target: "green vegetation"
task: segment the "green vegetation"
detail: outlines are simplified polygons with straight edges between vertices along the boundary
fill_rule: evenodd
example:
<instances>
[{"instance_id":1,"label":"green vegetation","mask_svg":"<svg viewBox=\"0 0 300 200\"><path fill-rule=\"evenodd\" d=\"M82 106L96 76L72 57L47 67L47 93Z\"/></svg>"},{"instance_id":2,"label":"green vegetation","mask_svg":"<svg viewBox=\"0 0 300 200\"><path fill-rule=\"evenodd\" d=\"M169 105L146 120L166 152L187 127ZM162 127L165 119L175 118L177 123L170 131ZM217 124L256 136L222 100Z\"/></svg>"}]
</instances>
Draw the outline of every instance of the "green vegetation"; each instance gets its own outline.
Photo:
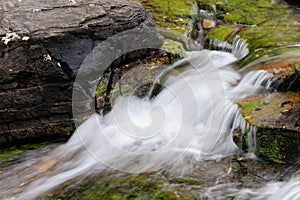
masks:
<instances>
[{"instance_id":1,"label":"green vegetation","mask_svg":"<svg viewBox=\"0 0 300 200\"><path fill-rule=\"evenodd\" d=\"M31 150L37 149L41 148L42 144L26 144L18 147L16 146L11 147L7 149L2 150L2 152L0 152L0 166L3 165L3 166L12 164L13 163L20 158L21 154L22 154Z\"/></svg>"},{"instance_id":2,"label":"green vegetation","mask_svg":"<svg viewBox=\"0 0 300 200\"><path fill-rule=\"evenodd\" d=\"M275 16L280 16L287 13L287 6L280 4L275 3L271 3L271 1L267 0L257 0L253 1L241 0L225 0L227 1L221 0L202 0L197 2L201 8L205 8L214 12L217 12L219 18L222 18L226 21L230 23L235 23L249 25L257 25L262 23L267 20L272 18Z\"/></svg>"},{"instance_id":3,"label":"green vegetation","mask_svg":"<svg viewBox=\"0 0 300 200\"><path fill-rule=\"evenodd\" d=\"M173 183L173 182L178 184L193 185L202 185L203 183L197 180L191 179L177 178L176 179L169 181Z\"/></svg>"},{"instance_id":4,"label":"green vegetation","mask_svg":"<svg viewBox=\"0 0 300 200\"><path fill-rule=\"evenodd\" d=\"M280 151L277 140L272 140L274 141L270 141L265 147L260 149L259 153L256 153L263 157L265 157L272 161L276 163L283 163L283 159L286 157L280 153Z\"/></svg>"},{"instance_id":5,"label":"green vegetation","mask_svg":"<svg viewBox=\"0 0 300 200\"><path fill-rule=\"evenodd\" d=\"M236 31L236 28L234 26L224 25L226 26L221 26L210 31L206 36L207 39L213 39L211 40L218 39L220 41L227 41L228 38L232 33Z\"/></svg>"},{"instance_id":6,"label":"green vegetation","mask_svg":"<svg viewBox=\"0 0 300 200\"><path fill-rule=\"evenodd\" d=\"M136 199L134 200L150 199L172 200L181 199L190 199L193 197L185 193L186 197L174 192L179 190L178 186L172 185L162 174L156 173L144 173L142 174L133 174L111 175L103 175L100 179L96 179L91 177L87 179L81 181L80 185L70 186L72 183L71 181L63 186L68 191L64 192L64 188L61 188L53 193L46 196L40 198L40 200L57 199L63 198L64 199L71 199L100 200L104 199L111 200ZM181 183L197 184L199 182L186 180Z\"/></svg>"},{"instance_id":7,"label":"green vegetation","mask_svg":"<svg viewBox=\"0 0 300 200\"><path fill-rule=\"evenodd\" d=\"M257 141L257 145L255 150L255 154L258 156L265 158L275 163L284 163L286 156L281 152L284 145L289 145L282 140L283 145L282 143L280 146L278 140L283 139L281 134L280 132L272 130L268 130L260 127L259 132L259 137Z\"/></svg>"},{"instance_id":8,"label":"green vegetation","mask_svg":"<svg viewBox=\"0 0 300 200\"><path fill-rule=\"evenodd\" d=\"M96 90L95 95L97 97L101 96L102 95L106 92L107 86L106 85L102 83L103 84L99 84Z\"/></svg>"},{"instance_id":9,"label":"green vegetation","mask_svg":"<svg viewBox=\"0 0 300 200\"><path fill-rule=\"evenodd\" d=\"M233 33L238 34L243 38L248 40L249 48L252 52L259 48L279 46L298 43L300 42L299 21L291 12L291 10L285 5L278 3L273 3L269 0L257 0L253 1L241 0L202 0L198 2L199 7L203 9L210 10L218 19L226 21L225 22L209 32L206 39L218 39L222 41L227 40L229 35ZM237 28L235 31L233 27Z\"/></svg>"},{"instance_id":10,"label":"green vegetation","mask_svg":"<svg viewBox=\"0 0 300 200\"><path fill-rule=\"evenodd\" d=\"M171 31L175 31L180 33L184 33L186 32L189 20L189 16L191 13L193 0L154 0L149 1L147 0L138 0L146 9L149 12L153 15L156 25L159 28L163 28Z\"/></svg>"},{"instance_id":11,"label":"green vegetation","mask_svg":"<svg viewBox=\"0 0 300 200\"><path fill-rule=\"evenodd\" d=\"M168 55L173 57L174 58L169 57L170 62L171 61L177 58L181 58L185 57L185 53L186 55L184 48L182 44L173 40L167 39L165 39L162 48L164 50L168 53L170 54Z\"/></svg>"},{"instance_id":12,"label":"green vegetation","mask_svg":"<svg viewBox=\"0 0 300 200\"><path fill-rule=\"evenodd\" d=\"M242 113L244 116L248 116L251 115L252 111L256 110L254 109L259 109L263 107L264 104L263 101L255 101L248 103L244 104L241 106L242 112Z\"/></svg>"}]
</instances>

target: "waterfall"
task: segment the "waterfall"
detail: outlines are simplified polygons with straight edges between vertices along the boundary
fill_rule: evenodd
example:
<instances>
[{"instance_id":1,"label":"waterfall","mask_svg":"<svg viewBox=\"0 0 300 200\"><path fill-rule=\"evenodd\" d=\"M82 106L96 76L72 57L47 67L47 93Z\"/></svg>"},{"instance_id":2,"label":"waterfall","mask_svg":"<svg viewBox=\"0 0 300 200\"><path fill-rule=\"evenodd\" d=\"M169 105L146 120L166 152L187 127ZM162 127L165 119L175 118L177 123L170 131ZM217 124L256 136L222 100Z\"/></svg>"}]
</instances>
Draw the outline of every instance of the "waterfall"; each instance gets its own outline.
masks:
<instances>
[{"instance_id":1,"label":"waterfall","mask_svg":"<svg viewBox=\"0 0 300 200\"><path fill-rule=\"evenodd\" d=\"M94 114L78 128L68 142L55 149L47 156L40 159L47 162L46 167L36 164L37 171L28 173L26 170L17 176L25 177L17 188L0 189L0 195L10 199L18 199L22 200L33 199L71 179L95 171L117 170L134 173L149 171L154 171L164 168L171 171L181 169L183 173L188 173L189 163L195 163L205 160L216 160L236 153L238 149L232 138L232 131L237 128L245 130L246 124L235 101L253 94L263 88L262 84L273 76L264 71L253 71L243 76L233 69L230 64L241 58L246 51L243 47L244 43L237 40L232 49L232 53L207 50L188 52L186 58L173 64L168 70L168 74L161 83L164 89L153 98L147 97L141 99L134 96L118 97L111 112L104 116ZM4 183L0 180L0 186Z\"/></svg>"}]
</instances>

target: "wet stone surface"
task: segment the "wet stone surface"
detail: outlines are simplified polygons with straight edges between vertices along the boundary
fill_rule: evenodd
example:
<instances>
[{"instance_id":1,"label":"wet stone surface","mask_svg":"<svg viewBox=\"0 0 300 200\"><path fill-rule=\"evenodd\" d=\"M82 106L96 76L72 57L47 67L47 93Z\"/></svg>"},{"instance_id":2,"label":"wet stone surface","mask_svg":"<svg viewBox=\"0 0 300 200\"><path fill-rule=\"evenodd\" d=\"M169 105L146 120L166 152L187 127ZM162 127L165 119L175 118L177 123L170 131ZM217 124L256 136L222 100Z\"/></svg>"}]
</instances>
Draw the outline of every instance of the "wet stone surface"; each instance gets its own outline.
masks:
<instances>
[{"instance_id":1,"label":"wet stone surface","mask_svg":"<svg viewBox=\"0 0 300 200\"><path fill-rule=\"evenodd\" d=\"M104 0L96 0L88 1L82 0L70 1L58 0L54 1L30 0L23 1L17 0L8 1L0 0L0 6L0 107L0 146L25 139L36 138L46 138L52 136L59 137L66 136L71 133L74 127L72 119L72 109L71 105L73 84L77 71L84 59L97 44L109 37L117 33L134 28L146 29L154 26L153 20L140 4L131 0L116 0L112 1ZM141 56L142 52L136 52L130 57Z\"/></svg>"}]
</instances>

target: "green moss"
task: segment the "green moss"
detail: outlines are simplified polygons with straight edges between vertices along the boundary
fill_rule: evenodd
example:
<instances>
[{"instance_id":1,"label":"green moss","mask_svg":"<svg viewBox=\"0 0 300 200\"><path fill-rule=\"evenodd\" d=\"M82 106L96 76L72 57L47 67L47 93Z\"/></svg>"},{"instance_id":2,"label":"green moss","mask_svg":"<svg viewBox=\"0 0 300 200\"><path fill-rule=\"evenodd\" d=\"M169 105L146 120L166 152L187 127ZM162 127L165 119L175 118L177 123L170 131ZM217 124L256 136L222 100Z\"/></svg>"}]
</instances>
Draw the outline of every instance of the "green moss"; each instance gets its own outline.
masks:
<instances>
[{"instance_id":1,"label":"green moss","mask_svg":"<svg viewBox=\"0 0 300 200\"><path fill-rule=\"evenodd\" d=\"M253 102L252 102L241 105L242 113L245 116L247 116L251 114L253 110L254 111L256 109L262 108L264 104L263 101L255 101Z\"/></svg>"},{"instance_id":2,"label":"green moss","mask_svg":"<svg viewBox=\"0 0 300 200\"><path fill-rule=\"evenodd\" d=\"M146 0L138 0L146 9L149 12L153 15L157 27L175 31L180 33L184 33L186 30L188 25L189 19L189 15L191 14L192 6L192 0L154 0L150 1Z\"/></svg>"},{"instance_id":3,"label":"green moss","mask_svg":"<svg viewBox=\"0 0 300 200\"><path fill-rule=\"evenodd\" d=\"M192 185L202 185L203 183L197 180L191 179L178 178L170 181L172 182L181 184Z\"/></svg>"},{"instance_id":4,"label":"green moss","mask_svg":"<svg viewBox=\"0 0 300 200\"><path fill-rule=\"evenodd\" d=\"M184 48L182 44L176 41L168 39L165 39L164 43L162 47L162 49L166 51L166 52L171 54L174 57L178 58L182 58L186 56L186 54ZM173 59L168 58L171 60Z\"/></svg>"},{"instance_id":5,"label":"green moss","mask_svg":"<svg viewBox=\"0 0 300 200\"><path fill-rule=\"evenodd\" d=\"M95 95L97 97L98 97L104 94L106 91L107 86L104 84L99 84L96 90Z\"/></svg>"},{"instance_id":6,"label":"green moss","mask_svg":"<svg viewBox=\"0 0 300 200\"><path fill-rule=\"evenodd\" d=\"M0 165L9 165L13 163L17 160L19 159L21 154L28 151L29 150L31 150L39 148L42 145L34 144L28 144L20 147L12 147L8 149L7 149L0 153Z\"/></svg>"},{"instance_id":7,"label":"green moss","mask_svg":"<svg viewBox=\"0 0 300 200\"><path fill-rule=\"evenodd\" d=\"M122 200L133 199L137 200L150 199L174 200L181 199L192 199L188 192L185 193L186 196L181 195L174 193L179 189L174 186L162 175L158 173L145 173L139 174L106 175L95 178L98 176L93 177L83 180L76 180L76 182L81 184L74 184L74 181L70 182L61 187L57 190L50 193L50 195L42 197L40 198L61 199L71 199L100 200L104 199L111 200Z\"/></svg>"},{"instance_id":8,"label":"green moss","mask_svg":"<svg viewBox=\"0 0 300 200\"><path fill-rule=\"evenodd\" d=\"M207 36L208 39L218 39L222 41L227 40L229 35L233 33L233 28L230 29L229 24L237 28L235 32L248 42L248 47L251 53L252 52L259 48L264 48L280 46L299 43L300 41L299 22L299 18L292 14L290 9L285 5L278 3L272 3L268 0L257 0L253 1L241 0L202 0L198 2L200 8L208 10L214 13L217 18L225 21L224 25L221 25L210 31ZM235 25L239 23L243 25Z\"/></svg>"},{"instance_id":9,"label":"green moss","mask_svg":"<svg viewBox=\"0 0 300 200\"><path fill-rule=\"evenodd\" d=\"M260 137L258 138L256 150L255 149L255 154L261 157L267 158L269 160L275 163L284 163L286 156L281 153L281 148L277 140L280 136L280 134L278 132L276 135L276 131L272 131L268 130L260 129Z\"/></svg>"},{"instance_id":10,"label":"green moss","mask_svg":"<svg viewBox=\"0 0 300 200\"><path fill-rule=\"evenodd\" d=\"M249 45L248 46L251 51L254 51L255 49L262 48L281 46L292 44L296 43L300 41L300 34L296 27L292 25L291 25L289 21L282 22L278 21L274 22L274 24L262 24L261 26L248 28L243 30L239 33L244 39L247 39Z\"/></svg>"},{"instance_id":11,"label":"green moss","mask_svg":"<svg viewBox=\"0 0 300 200\"><path fill-rule=\"evenodd\" d=\"M255 153L258 156L266 159L275 163L280 163L293 164L299 159L300 145L299 132L286 129L273 128L269 128L257 127L257 137Z\"/></svg>"},{"instance_id":12,"label":"green moss","mask_svg":"<svg viewBox=\"0 0 300 200\"><path fill-rule=\"evenodd\" d=\"M229 36L235 31L235 28L232 26L219 26L221 27L217 27L208 33L206 36L207 39L213 39L211 40L218 39L220 41L226 41Z\"/></svg>"},{"instance_id":13,"label":"green moss","mask_svg":"<svg viewBox=\"0 0 300 200\"><path fill-rule=\"evenodd\" d=\"M280 149L279 149L277 140L273 140L273 141L269 143L262 149L261 149L259 154L262 156L266 157L272 161L276 163L283 163L283 159L286 157L280 153Z\"/></svg>"},{"instance_id":14,"label":"green moss","mask_svg":"<svg viewBox=\"0 0 300 200\"><path fill-rule=\"evenodd\" d=\"M255 0L255 2L246 0L226 0L221 1L217 0L202 0L198 2L200 8L209 9L214 12L217 11L219 15L219 18L223 18L226 21L230 23L234 23L250 25L257 25L263 22L268 19L270 19L276 16L284 14L287 12L286 6L280 4L272 3L268 0Z\"/></svg>"},{"instance_id":15,"label":"green moss","mask_svg":"<svg viewBox=\"0 0 300 200\"><path fill-rule=\"evenodd\" d=\"M68 136L70 136L75 132L76 128L74 124L72 123L73 124L69 124L69 125L65 130L65 134Z\"/></svg>"}]
</instances>

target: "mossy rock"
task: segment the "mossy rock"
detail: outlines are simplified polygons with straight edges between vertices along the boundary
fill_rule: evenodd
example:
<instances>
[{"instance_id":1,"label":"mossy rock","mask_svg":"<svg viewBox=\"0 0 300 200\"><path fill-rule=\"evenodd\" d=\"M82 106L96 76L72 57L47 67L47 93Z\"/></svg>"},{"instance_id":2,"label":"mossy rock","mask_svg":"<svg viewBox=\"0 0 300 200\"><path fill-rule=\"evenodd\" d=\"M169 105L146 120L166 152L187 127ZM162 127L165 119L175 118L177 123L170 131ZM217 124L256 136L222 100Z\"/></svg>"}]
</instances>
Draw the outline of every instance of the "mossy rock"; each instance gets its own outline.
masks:
<instances>
[{"instance_id":1,"label":"mossy rock","mask_svg":"<svg viewBox=\"0 0 300 200\"><path fill-rule=\"evenodd\" d=\"M246 98L238 102L240 106L242 114L249 123L255 126L260 127L272 128L276 129L276 128L280 129L281 128L300 132L300 124L299 120L300 112L300 92L276 92L278 93L266 94L261 94L254 96Z\"/></svg>"},{"instance_id":2,"label":"mossy rock","mask_svg":"<svg viewBox=\"0 0 300 200\"><path fill-rule=\"evenodd\" d=\"M299 159L300 151L300 132L284 129L275 129L265 128L259 127L257 131L257 137L255 153L258 156L269 160L276 163L284 163L293 164Z\"/></svg>"},{"instance_id":3,"label":"mossy rock","mask_svg":"<svg viewBox=\"0 0 300 200\"><path fill-rule=\"evenodd\" d=\"M223 41L228 41L231 35L232 36L238 29L236 27L228 25L224 25L226 26L220 26L212 30L206 35L206 39L216 40Z\"/></svg>"},{"instance_id":4,"label":"mossy rock","mask_svg":"<svg viewBox=\"0 0 300 200\"><path fill-rule=\"evenodd\" d=\"M28 143L30 144L26 144L15 146L0 150L0 167L3 166L7 166L15 163L19 161L25 155L23 154L32 150L40 149L41 148L46 144L48 143Z\"/></svg>"},{"instance_id":5,"label":"mossy rock","mask_svg":"<svg viewBox=\"0 0 300 200\"><path fill-rule=\"evenodd\" d=\"M273 3L268 0L256 0L256 2L244 0L230 0L226 1L212 0L200 0L202 1L197 1L200 9L208 10L213 13L217 19L224 21L224 23L220 23L216 28L211 30L206 36L206 39L217 39L221 41L231 40L236 33L248 41L248 49L252 52L259 48L264 48L300 43L300 37L299 26L300 22L298 17L293 13L291 8L284 4L276 2Z\"/></svg>"},{"instance_id":6,"label":"mossy rock","mask_svg":"<svg viewBox=\"0 0 300 200\"><path fill-rule=\"evenodd\" d=\"M169 39L165 39L163 44L162 49L164 50L174 58L170 58L169 57L170 61L175 60L179 58L184 58L186 55L185 49L184 49L183 45L179 42Z\"/></svg>"},{"instance_id":7,"label":"mossy rock","mask_svg":"<svg viewBox=\"0 0 300 200\"><path fill-rule=\"evenodd\" d=\"M166 29L161 31L164 31L169 30L170 32L168 33L172 34L177 37L186 32L190 19L190 15L192 10L192 6L193 0L153 0L149 1L145 0L138 0L146 9L149 12L153 15L157 28L162 28ZM173 33L171 32L174 31Z\"/></svg>"},{"instance_id":8,"label":"mossy rock","mask_svg":"<svg viewBox=\"0 0 300 200\"><path fill-rule=\"evenodd\" d=\"M285 162L290 164L296 161L300 154L300 125L299 121L300 111L300 92L283 92L285 93L262 94L247 98L239 102L242 114L250 125L257 127L256 146L255 155L265 158L273 162L280 163ZM245 141L247 136L243 136Z\"/></svg>"}]
</instances>

